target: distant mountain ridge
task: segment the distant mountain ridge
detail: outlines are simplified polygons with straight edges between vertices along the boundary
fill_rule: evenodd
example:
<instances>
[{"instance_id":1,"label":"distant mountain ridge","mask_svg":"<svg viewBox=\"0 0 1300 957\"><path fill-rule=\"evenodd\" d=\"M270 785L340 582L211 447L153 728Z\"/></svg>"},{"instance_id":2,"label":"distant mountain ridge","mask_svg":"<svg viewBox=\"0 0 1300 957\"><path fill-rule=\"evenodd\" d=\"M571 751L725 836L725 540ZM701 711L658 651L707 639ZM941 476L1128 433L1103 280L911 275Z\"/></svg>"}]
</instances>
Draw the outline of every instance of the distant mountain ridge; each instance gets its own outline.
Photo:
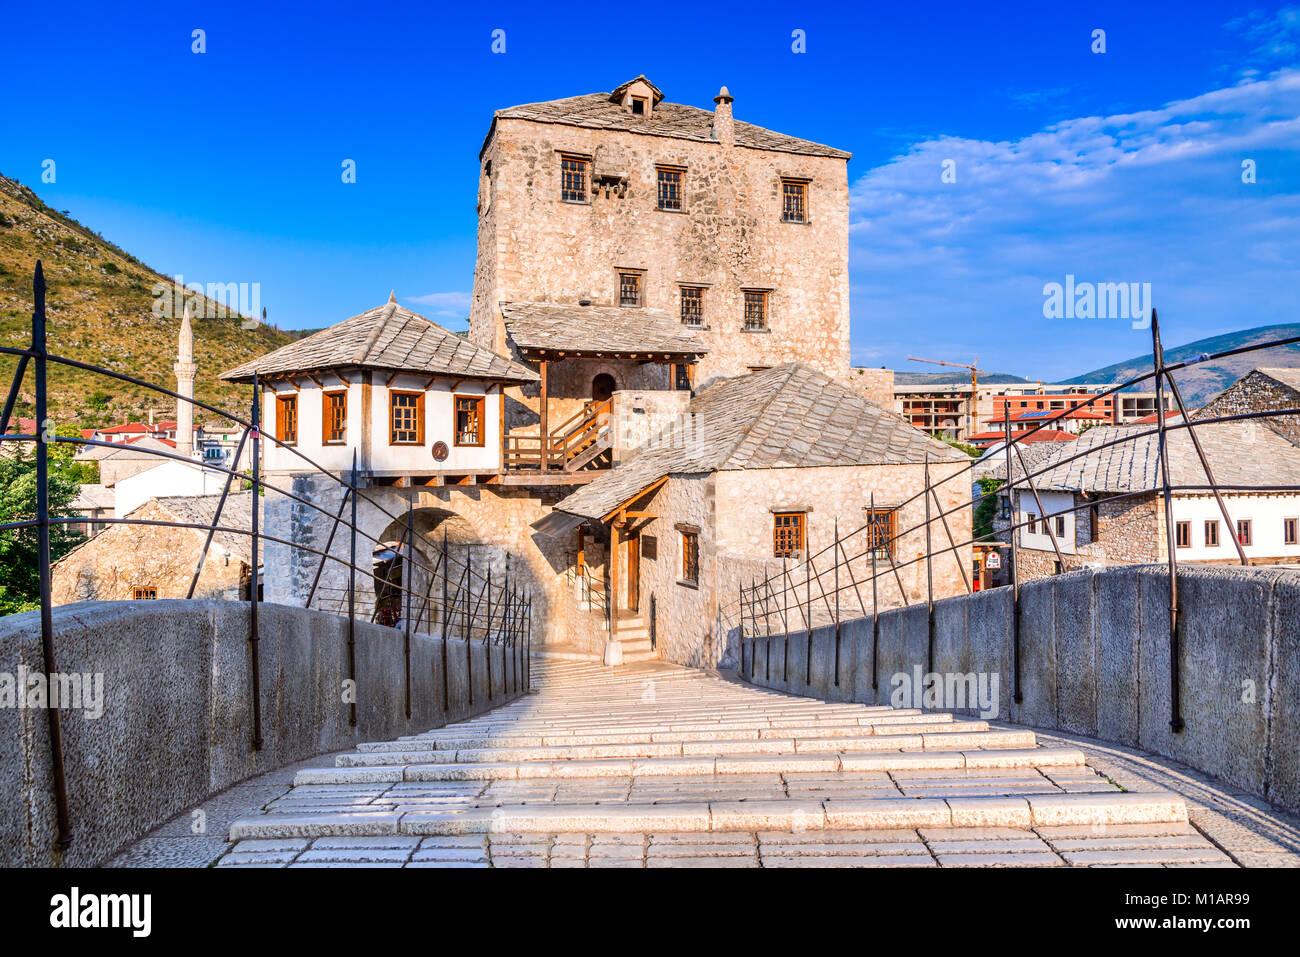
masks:
<instances>
[{"instance_id":1,"label":"distant mountain ridge","mask_svg":"<svg viewBox=\"0 0 1300 957\"><path fill-rule=\"evenodd\" d=\"M1206 361L1175 372L1174 377L1188 406L1199 407L1256 367L1300 367L1300 342L1214 360ZM1280 324L1253 328L1206 338L1175 347L1165 346L1165 361L1172 364L1194 358L1202 354L1213 354L1276 340L1300 336L1300 324ZM1146 354L1063 380L1067 383L1080 382L1111 384L1127 381L1149 370L1154 362L1154 354ZM1132 387L1129 391L1150 391L1155 384L1149 379Z\"/></svg>"},{"instance_id":2,"label":"distant mountain ridge","mask_svg":"<svg viewBox=\"0 0 1300 957\"><path fill-rule=\"evenodd\" d=\"M894 372L894 382L898 385L929 385L970 384L970 372L962 371L931 373ZM1026 383L1030 381L1021 377L1009 374L992 373L980 375L978 381L982 384L1017 384Z\"/></svg>"},{"instance_id":3,"label":"distant mountain ridge","mask_svg":"<svg viewBox=\"0 0 1300 957\"><path fill-rule=\"evenodd\" d=\"M173 370L181 318L159 318L152 313L154 284L173 282L66 214L50 208L32 190L0 174L0 344L12 347L29 346L34 262L41 259L47 283L48 345L52 353L103 367L175 389ZM194 321L195 360L200 367L194 391L198 399L244 415L251 399L248 388L220 381L217 374L289 342L294 337L264 324L244 330L240 314L204 299L206 317ZM152 408L162 420L174 417L175 401L166 396L103 376L63 366L49 368L50 411L57 424L102 425L143 417ZM33 377L29 371L20 394L19 413L31 415ZM0 390L7 391L15 364L14 358L0 355ZM199 409L196 416L201 421L212 417Z\"/></svg>"}]
</instances>

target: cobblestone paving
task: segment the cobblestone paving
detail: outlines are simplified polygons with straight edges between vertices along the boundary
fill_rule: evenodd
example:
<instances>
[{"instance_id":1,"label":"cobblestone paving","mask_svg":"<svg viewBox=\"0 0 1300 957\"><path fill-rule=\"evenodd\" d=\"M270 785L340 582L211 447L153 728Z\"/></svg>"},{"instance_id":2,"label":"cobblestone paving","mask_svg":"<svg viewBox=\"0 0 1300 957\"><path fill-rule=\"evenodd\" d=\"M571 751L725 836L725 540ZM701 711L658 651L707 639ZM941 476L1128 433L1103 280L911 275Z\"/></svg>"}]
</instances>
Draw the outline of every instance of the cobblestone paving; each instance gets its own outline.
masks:
<instances>
[{"instance_id":1,"label":"cobblestone paving","mask_svg":"<svg viewBox=\"0 0 1300 957\"><path fill-rule=\"evenodd\" d=\"M752 688L713 674L651 663L609 670L581 662L538 660L534 664L534 695L478 718L397 741L366 744L329 760L323 757L246 783L208 801L208 835L189 835L190 816L182 815L117 857L118 866L311 867L879 867L1120 866L1175 867L1295 866L1300 855L1300 823L1268 804L1167 762L1099 742L930 714L813 701Z\"/></svg>"}]
</instances>

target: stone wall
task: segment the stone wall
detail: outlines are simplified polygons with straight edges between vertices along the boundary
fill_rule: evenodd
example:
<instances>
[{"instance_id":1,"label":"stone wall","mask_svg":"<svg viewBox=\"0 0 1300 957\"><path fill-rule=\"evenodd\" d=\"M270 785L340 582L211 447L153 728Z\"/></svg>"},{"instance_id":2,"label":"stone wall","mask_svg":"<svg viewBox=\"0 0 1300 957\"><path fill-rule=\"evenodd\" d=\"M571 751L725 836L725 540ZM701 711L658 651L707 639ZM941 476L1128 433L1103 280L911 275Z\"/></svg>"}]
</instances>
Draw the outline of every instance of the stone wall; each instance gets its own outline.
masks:
<instances>
[{"instance_id":1,"label":"stone wall","mask_svg":"<svg viewBox=\"0 0 1300 957\"><path fill-rule=\"evenodd\" d=\"M759 633L745 654L760 663L752 677L756 684L821 698L889 705L896 675L911 675L913 671L998 676L997 719L1099 738L1175 759L1294 811L1300 805L1300 570L1275 567L1182 566L1178 571L1180 692L1184 731L1171 731L1167 569L1157 565L1079 571L1022 586L1020 599L1021 703L1014 702L1011 588L997 588L935 604L935 658L930 669L925 606L892 610L879 615L873 688L873 623L871 617L844 622L839 632L840 668L836 684L834 626L814 629L808 659L808 632L773 633L771 661L782 661L788 639L790 672L765 668L768 640Z\"/></svg>"},{"instance_id":2,"label":"stone wall","mask_svg":"<svg viewBox=\"0 0 1300 957\"><path fill-rule=\"evenodd\" d=\"M503 354L508 348L498 305L504 301L617 303L617 269L643 270L643 305L679 316L679 283L705 285L704 328L693 331L710 350L696 371L697 389L716 377L743 374L751 368L801 360L838 379L848 374L849 327L847 163L843 159L809 156L615 130L599 130L501 117L482 153L476 278L471 313L471 338ZM623 152L631 180L625 197L593 196L588 204L560 200L560 153L594 155L601 146ZM684 208L681 212L657 209L656 165L685 167ZM781 177L808 179L808 223L781 222ZM743 288L769 288L769 332L743 332Z\"/></svg>"},{"instance_id":3,"label":"stone wall","mask_svg":"<svg viewBox=\"0 0 1300 957\"><path fill-rule=\"evenodd\" d=\"M133 599L135 588L153 588L158 599L185 598L206 537L203 530L158 526L110 524L98 536L80 545L51 567L52 601L57 605L84 601ZM249 573L248 564L213 541L195 590L195 598L241 598L241 586ZM134 518L153 521L176 521L176 517L151 501L134 512Z\"/></svg>"},{"instance_id":4,"label":"stone wall","mask_svg":"<svg viewBox=\"0 0 1300 957\"><path fill-rule=\"evenodd\" d=\"M894 380L894 370L879 368L853 367L842 381L874 404L891 412L895 411Z\"/></svg>"},{"instance_id":5,"label":"stone wall","mask_svg":"<svg viewBox=\"0 0 1300 957\"><path fill-rule=\"evenodd\" d=\"M320 754L353 747L357 743L417 733L478 714L518 696L526 685L526 661L494 645L491 690L488 686L487 650L479 639L468 646L456 636L446 643L448 699L443 700L443 641L421 634L411 636L411 718L405 716L404 633L394 629L358 622L355 633L357 726L351 728L343 683L348 674L345 621L329 614L269 604L260 606L260 677L263 748L252 749L249 607L246 603L195 600L117 603L81 603L54 610L54 634L59 672L103 674L104 712L96 719L74 710L63 713L63 739L74 844L61 854L55 852L55 813L46 711L0 707L0 864L7 866L94 866L161 823L239 781ZM38 611L0 618L0 670L43 672Z\"/></svg>"},{"instance_id":6,"label":"stone wall","mask_svg":"<svg viewBox=\"0 0 1300 957\"><path fill-rule=\"evenodd\" d=\"M1162 562L1168 557L1162 504L1157 495L1153 495L1118 499L1100 498L1096 501L1097 523L1094 529L1092 509L1081 509L1075 512L1075 534L1074 553L1065 555L1065 570L1070 571L1086 568L1101 568ZM1018 547L1015 552L1020 565L1020 579L1023 583L1057 574L1055 551ZM1021 501L1020 508L1036 511L1030 493L1015 492Z\"/></svg>"}]
</instances>

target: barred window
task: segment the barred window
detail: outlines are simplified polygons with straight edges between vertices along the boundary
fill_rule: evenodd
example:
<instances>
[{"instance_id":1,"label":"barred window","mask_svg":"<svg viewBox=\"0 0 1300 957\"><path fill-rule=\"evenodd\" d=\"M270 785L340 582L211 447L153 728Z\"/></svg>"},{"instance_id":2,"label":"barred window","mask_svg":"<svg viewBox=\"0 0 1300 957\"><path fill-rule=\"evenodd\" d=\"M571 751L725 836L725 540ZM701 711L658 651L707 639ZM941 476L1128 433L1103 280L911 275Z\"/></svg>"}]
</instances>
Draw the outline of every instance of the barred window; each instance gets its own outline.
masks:
<instances>
[{"instance_id":1,"label":"barred window","mask_svg":"<svg viewBox=\"0 0 1300 957\"><path fill-rule=\"evenodd\" d=\"M768 311L768 291L746 290L744 294L744 330L749 331L761 331L767 329Z\"/></svg>"},{"instance_id":2,"label":"barred window","mask_svg":"<svg viewBox=\"0 0 1300 957\"><path fill-rule=\"evenodd\" d=\"M683 324L690 326L703 326L703 303L704 291L703 287L680 286L681 304L680 318Z\"/></svg>"},{"instance_id":3,"label":"barred window","mask_svg":"<svg viewBox=\"0 0 1300 957\"><path fill-rule=\"evenodd\" d=\"M562 200L576 202L587 202L587 182L588 160L581 158L567 155L562 157L562 183L561 196Z\"/></svg>"},{"instance_id":4,"label":"barred window","mask_svg":"<svg viewBox=\"0 0 1300 957\"><path fill-rule=\"evenodd\" d=\"M866 509L866 518L868 527L867 546L872 561L888 560L895 553L896 519L896 509Z\"/></svg>"},{"instance_id":5,"label":"barred window","mask_svg":"<svg viewBox=\"0 0 1300 957\"><path fill-rule=\"evenodd\" d=\"M802 181L782 180L782 222L803 223L807 221L806 206L806 199L807 183Z\"/></svg>"},{"instance_id":6,"label":"barred window","mask_svg":"<svg viewBox=\"0 0 1300 957\"><path fill-rule=\"evenodd\" d=\"M406 444L423 444L423 393L390 391L390 445Z\"/></svg>"},{"instance_id":7,"label":"barred window","mask_svg":"<svg viewBox=\"0 0 1300 957\"><path fill-rule=\"evenodd\" d=\"M803 553L805 536L805 513L801 512L774 513L773 539L774 557L796 557Z\"/></svg>"},{"instance_id":8,"label":"barred window","mask_svg":"<svg viewBox=\"0 0 1300 957\"><path fill-rule=\"evenodd\" d=\"M620 272L619 277L619 297L621 306L635 307L642 305L641 294L641 274L633 272Z\"/></svg>"},{"instance_id":9,"label":"barred window","mask_svg":"<svg viewBox=\"0 0 1300 957\"><path fill-rule=\"evenodd\" d=\"M138 587L133 589L133 600L157 600L157 592L156 588L150 587Z\"/></svg>"},{"instance_id":10,"label":"barred window","mask_svg":"<svg viewBox=\"0 0 1300 957\"><path fill-rule=\"evenodd\" d=\"M484 418L484 398L480 396L455 396L455 445L460 446L481 446L485 445L483 424Z\"/></svg>"},{"instance_id":11,"label":"barred window","mask_svg":"<svg viewBox=\"0 0 1300 957\"><path fill-rule=\"evenodd\" d=\"M658 208L662 210L680 211L682 207L682 188L683 172L679 169L660 167L657 169L658 183Z\"/></svg>"},{"instance_id":12,"label":"barred window","mask_svg":"<svg viewBox=\"0 0 1300 957\"><path fill-rule=\"evenodd\" d=\"M335 444L344 442L346 437L346 408L347 392L327 392L323 394L323 413L322 417L323 431L323 442L327 444Z\"/></svg>"},{"instance_id":13,"label":"barred window","mask_svg":"<svg viewBox=\"0 0 1300 957\"><path fill-rule=\"evenodd\" d=\"M297 395L291 396L278 396L276 408L276 438L285 445L296 445L298 424L297 403Z\"/></svg>"},{"instance_id":14,"label":"barred window","mask_svg":"<svg viewBox=\"0 0 1300 957\"><path fill-rule=\"evenodd\" d=\"M683 581L693 584L698 583L699 573L698 533L682 531L681 535L682 549L682 566L681 575Z\"/></svg>"}]
</instances>

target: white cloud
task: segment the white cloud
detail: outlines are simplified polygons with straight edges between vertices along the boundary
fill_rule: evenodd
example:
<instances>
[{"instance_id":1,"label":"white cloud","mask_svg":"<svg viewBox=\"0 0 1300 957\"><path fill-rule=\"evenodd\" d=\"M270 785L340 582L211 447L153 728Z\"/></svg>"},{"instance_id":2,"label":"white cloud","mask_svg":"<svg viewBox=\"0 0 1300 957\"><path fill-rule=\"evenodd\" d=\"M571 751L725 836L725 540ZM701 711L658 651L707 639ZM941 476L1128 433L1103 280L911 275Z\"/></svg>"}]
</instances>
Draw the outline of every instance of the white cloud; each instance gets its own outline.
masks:
<instances>
[{"instance_id":1,"label":"white cloud","mask_svg":"<svg viewBox=\"0 0 1300 957\"><path fill-rule=\"evenodd\" d=\"M1081 280L1150 282L1171 343L1187 341L1216 330L1294 320L1300 270L1300 70L1285 70L1142 112L1067 120L1014 141L994 142L947 136L920 141L884 165L868 171L853 184L850 197L855 347L883 350L893 361L909 347L890 338L899 327L931 349L978 354L985 369L1061 377L1150 349L1127 325L1043 320L1042 285L1071 273ZM1255 160L1258 182L1241 182L1241 160ZM941 182L944 160L955 161L956 183Z\"/></svg>"},{"instance_id":2,"label":"white cloud","mask_svg":"<svg viewBox=\"0 0 1300 957\"><path fill-rule=\"evenodd\" d=\"M434 293L408 298L408 302L431 307L434 315L459 318L465 318L470 308L472 301L472 293L455 291Z\"/></svg>"}]
</instances>

